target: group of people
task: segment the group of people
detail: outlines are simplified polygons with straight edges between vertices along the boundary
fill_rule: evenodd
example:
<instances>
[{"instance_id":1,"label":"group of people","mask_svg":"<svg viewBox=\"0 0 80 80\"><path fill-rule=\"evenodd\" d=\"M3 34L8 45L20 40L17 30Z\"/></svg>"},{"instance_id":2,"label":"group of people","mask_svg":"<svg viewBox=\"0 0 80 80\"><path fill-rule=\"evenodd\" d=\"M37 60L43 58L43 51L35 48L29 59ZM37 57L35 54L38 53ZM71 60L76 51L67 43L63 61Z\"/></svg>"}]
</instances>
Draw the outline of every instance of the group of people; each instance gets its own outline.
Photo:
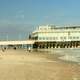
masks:
<instances>
[{"instance_id":1,"label":"group of people","mask_svg":"<svg viewBox=\"0 0 80 80\"><path fill-rule=\"evenodd\" d=\"M31 52L31 47L29 47L28 46L27 51ZM6 47L4 47L0 50L2 50L3 53L6 49ZM16 50L16 47L12 48L15 50Z\"/></svg>"},{"instance_id":2,"label":"group of people","mask_svg":"<svg viewBox=\"0 0 80 80\"><path fill-rule=\"evenodd\" d=\"M6 49L6 47L3 47L1 49L3 53ZM12 48L15 50L16 50L16 47Z\"/></svg>"}]
</instances>

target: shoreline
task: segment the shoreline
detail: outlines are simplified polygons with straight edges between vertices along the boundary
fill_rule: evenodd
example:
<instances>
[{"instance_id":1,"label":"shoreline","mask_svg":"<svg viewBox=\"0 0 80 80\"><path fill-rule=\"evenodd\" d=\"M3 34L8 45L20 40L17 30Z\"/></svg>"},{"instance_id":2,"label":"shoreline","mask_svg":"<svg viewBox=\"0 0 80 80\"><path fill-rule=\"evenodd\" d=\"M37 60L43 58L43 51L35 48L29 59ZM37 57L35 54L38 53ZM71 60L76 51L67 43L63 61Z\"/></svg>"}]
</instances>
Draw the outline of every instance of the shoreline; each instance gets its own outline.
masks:
<instances>
[{"instance_id":1,"label":"shoreline","mask_svg":"<svg viewBox=\"0 0 80 80\"><path fill-rule=\"evenodd\" d=\"M75 63L79 64L80 62L76 60L78 59L74 56L72 55L67 54L69 55L65 54L60 54L64 52L61 52L57 54L55 51L56 50L61 50L59 49L40 49L37 51L41 52L45 52L49 55L50 54L51 55L52 55L52 56L50 56L50 58L53 56L54 57L55 58L53 55L57 55L55 56L58 58L56 59L63 61L72 63L70 62ZM76 49L80 49L78 48L74 48L74 50ZM71 50L73 49L68 49ZM67 49L66 48L66 50L67 50ZM53 59L54 58L52 58L52 59ZM49 54L48 54L48 53L49 53Z\"/></svg>"},{"instance_id":2,"label":"shoreline","mask_svg":"<svg viewBox=\"0 0 80 80\"><path fill-rule=\"evenodd\" d=\"M30 52L26 51L28 50L22 49L16 49L18 50L11 49L7 49L9 50L5 50L3 53L0 49L1 53L0 55L9 55L7 54L12 55L16 55L14 56L19 55L26 55L27 53L35 56L36 54L39 58L39 56L42 57L49 59L49 60L58 61L60 62L61 61L65 63L69 63L74 64L80 65L80 64L78 64L79 62L72 61L64 59L60 59L60 57L62 57L66 55L56 54L55 51L52 53L51 54L51 49L46 50L48 49L44 50L45 49L37 50L38 51L34 50ZM14 54L12 53L8 54L10 53L6 54L6 52L11 52L9 51L20 52L18 51L24 52L24 54L20 53L15 54L14 52Z\"/></svg>"},{"instance_id":3,"label":"shoreline","mask_svg":"<svg viewBox=\"0 0 80 80\"><path fill-rule=\"evenodd\" d=\"M67 64L74 64L75 66L75 64L79 66L80 66L79 62L72 61L63 59L61 59L59 58L65 56L66 55L55 54L57 53L50 54L50 51L46 52L48 51L39 51L38 50L39 54L36 53L38 52L34 53L38 55L45 57L50 60L55 61L61 62ZM42 53L41 54L41 52L42 52ZM44 53L43 54L43 52L44 52Z\"/></svg>"}]
</instances>

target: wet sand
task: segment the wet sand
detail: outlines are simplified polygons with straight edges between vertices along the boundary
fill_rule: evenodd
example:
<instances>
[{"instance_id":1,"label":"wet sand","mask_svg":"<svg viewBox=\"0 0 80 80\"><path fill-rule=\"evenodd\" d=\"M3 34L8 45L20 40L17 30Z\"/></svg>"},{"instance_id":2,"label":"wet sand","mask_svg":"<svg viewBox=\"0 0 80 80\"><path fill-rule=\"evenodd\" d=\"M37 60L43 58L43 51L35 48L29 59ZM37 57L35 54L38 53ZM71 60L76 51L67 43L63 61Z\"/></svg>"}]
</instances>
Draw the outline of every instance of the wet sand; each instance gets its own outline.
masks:
<instances>
[{"instance_id":1,"label":"wet sand","mask_svg":"<svg viewBox=\"0 0 80 80\"><path fill-rule=\"evenodd\" d=\"M30 53L25 50L17 50L19 49L15 50L11 49L10 50L6 50L5 52L0 51L0 80L80 80L80 65L79 65L76 63L68 62L60 60L58 58L59 55L55 55L49 54L46 52L40 51L42 52L30 52Z\"/></svg>"}]
</instances>

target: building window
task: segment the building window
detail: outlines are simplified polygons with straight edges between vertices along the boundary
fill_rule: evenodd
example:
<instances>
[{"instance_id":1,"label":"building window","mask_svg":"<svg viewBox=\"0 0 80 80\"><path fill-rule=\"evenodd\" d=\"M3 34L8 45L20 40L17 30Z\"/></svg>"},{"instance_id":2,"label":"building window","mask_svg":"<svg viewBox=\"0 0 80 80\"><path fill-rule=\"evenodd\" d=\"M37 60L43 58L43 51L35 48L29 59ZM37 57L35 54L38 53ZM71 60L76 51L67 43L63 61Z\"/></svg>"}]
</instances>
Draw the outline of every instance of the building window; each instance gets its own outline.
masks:
<instances>
[{"instance_id":1,"label":"building window","mask_svg":"<svg viewBox=\"0 0 80 80\"><path fill-rule=\"evenodd\" d=\"M45 37L43 37L43 40L45 40Z\"/></svg>"},{"instance_id":2,"label":"building window","mask_svg":"<svg viewBox=\"0 0 80 80\"><path fill-rule=\"evenodd\" d=\"M68 35L70 35L70 32L68 32Z\"/></svg>"},{"instance_id":3,"label":"building window","mask_svg":"<svg viewBox=\"0 0 80 80\"><path fill-rule=\"evenodd\" d=\"M55 37L53 37L53 40L55 40Z\"/></svg>"},{"instance_id":4,"label":"building window","mask_svg":"<svg viewBox=\"0 0 80 80\"><path fill-rule=\"evenodd\" d=\"M39 37L39 40L42 40L42 37Z\"/></svg>"},{"instance_id":5,"label":"building window","mask_svg":"<svg viewBox=\"0 0 80 80\"><path fill-rule=\"evenodd\" d=\"M63 38L66 39L66 37Z\"/></svg>"},{"instance_id":6,"label":"building window","mask_svg":"<svg viewBox=\"0 0 80 80\"><path fill-rule=\"evenodd\" d=\"M52 37L50 37L50 40L52 40Z\"/></svg>"},{"instance_id":7,"label":"building window","mask_svg":"<svg viewBox=\"0 0 80 80\"><path fill-rule=\"evenodd\" d=\"M58 37L54 37L51 39L56 40L58 39Z\"/></svg>"},{"instance_id":8,"label":"building window","mask_svg":"<svg viewBox=\"0 0 80 80\"><path fill-rule=\"evenodd\" d=\"M76 38L79 39L78 35Z\"/></svg>"},{"instance_id":9,"label":"building window","mask_svg":"<svg viewBox=\"0 0 80 80\"><path fill-rule=\"evenodd\" d=\"M36 36L35 39L36 41L38 38L38 36Z\"/></svg>"},{"instance_id":10,"label":"building window","mask_svg":"<svg viewBox=\"0 0 80 80\"><path fill-rule=\"evenodd\" d=\"M58 39L58 37L55 38Z\"/></svg>"},{"instance_id":11,"label":"building window","mask_svg":"<svg viewBox=\"0 0 80 80\"><path fill-rule=\"evenodd\" d=\"M48 40L48 37L46 37L46 40Z\"/></svg>"},{"instance_id":12,"label":"building window","mask_svg":"<svg viewBox=\"0 0 80 80\"><path fill-rule=\"evenodd\" d=\"M66 36L62 37L59 38L63 40L66 39Z\"/></svg>"},{"instance_id":13,"label":"building window","mask_svg":"<svg viewBox=\"0 0 80 80\"><path fill-rule=\"evenodd\" d=\"M73 37L73 39L76 39L76 37Z\"/></svg>"},{"instance_id":14,"label":"building window","mask_svg":"<svg viewBox=\"0 0 80 80\"><path fill-rule=\"evenodd\" d=\"M70 39L72 39L71 35L69 38Z\"/></svg>"},{"instance_id":15,"label":"building window","mask_svg":"<svg viewBox=\"0 0 80 80\"><path fill-rule=\"evenodd\" d=\"M60 39L63 39L63 37L60 37Z\"/></svg>"}]
</instances>

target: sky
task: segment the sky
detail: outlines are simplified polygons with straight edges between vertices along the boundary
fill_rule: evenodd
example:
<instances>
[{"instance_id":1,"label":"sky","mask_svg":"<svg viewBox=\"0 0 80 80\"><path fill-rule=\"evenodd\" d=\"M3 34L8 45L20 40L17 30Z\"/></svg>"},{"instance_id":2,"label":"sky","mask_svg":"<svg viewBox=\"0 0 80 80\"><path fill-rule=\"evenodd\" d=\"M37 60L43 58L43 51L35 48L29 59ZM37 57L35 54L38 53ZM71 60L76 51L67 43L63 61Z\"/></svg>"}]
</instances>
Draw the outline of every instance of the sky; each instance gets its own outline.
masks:
<instances>
[{"instance_id":1,"label":"sky","mask_svg":"<svg viewBox=\"0 0 80 80\"><path fill-rule=\"evenodd\" d=\"M0 39L4 39L8 38L6 37L7 35L9 39L26 39L29 34L34 30L37 25L43 25L52 24L61 26L68 25L80 25L80 0L0 0Z\"/></svg>"}]
</instances>

